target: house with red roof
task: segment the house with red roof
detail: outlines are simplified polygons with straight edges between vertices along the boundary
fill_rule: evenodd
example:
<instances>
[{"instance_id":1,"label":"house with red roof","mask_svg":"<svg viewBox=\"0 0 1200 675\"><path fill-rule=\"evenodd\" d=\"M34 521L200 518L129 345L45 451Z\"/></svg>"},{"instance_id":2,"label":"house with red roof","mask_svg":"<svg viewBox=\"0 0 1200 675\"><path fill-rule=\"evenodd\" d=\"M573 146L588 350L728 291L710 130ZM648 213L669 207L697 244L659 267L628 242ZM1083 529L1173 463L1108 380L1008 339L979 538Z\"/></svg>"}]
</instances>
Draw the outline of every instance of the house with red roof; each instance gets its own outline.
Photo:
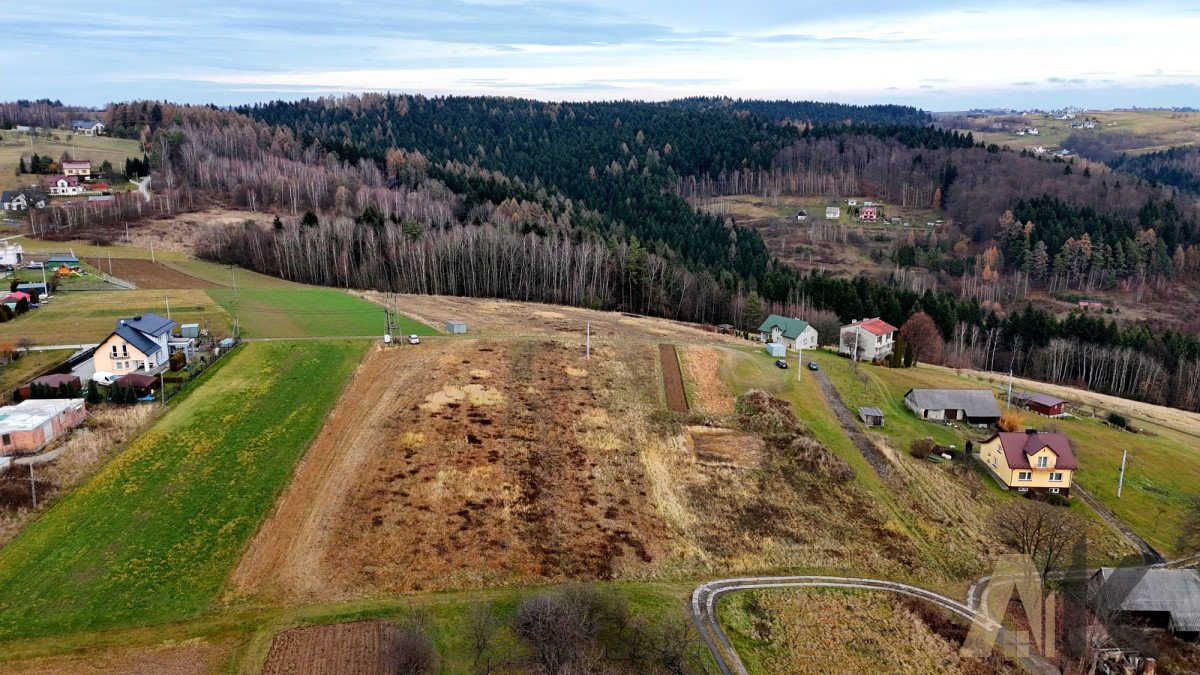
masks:
<instances>
[{"instance_id":1,"label":"house with red roof","mask_svg":"<svg viewBox=\"0 0 1200 675\"><path fill-rule=\"evenodd\" d=\"M1023 492L1047 492L1056 494L1069 495L1073 471L1077 469L1077 463L1068 439L1062 432L1049 432L1030 429L1024 432L999 432L979 445L979 458L998 481L1007 488Z\"/></svg>"},{"instance_id":2,"label":"house with red roof","mask_svg":"<svg viewBox=\"0 0 1200 675\"><path fill-rule=\"evenodd\" d=\"M894 336L897 329L880 318L876 317L853 322L840 329L839 353L860 360L871 361L884 358L892 353L895 345Z\"/></svg>"},{"instance_id":3,"label":"house with red roof","mask_svg":"<svg viewBox=\"0 0 1200 675\"><path fill-rule=\"evenodd\" d=\"M84 189L79 180L78 176L52 175L46 178L46 183L48 191L51 196L71 196L81 194Z\"/></svg>"}]
</instances>

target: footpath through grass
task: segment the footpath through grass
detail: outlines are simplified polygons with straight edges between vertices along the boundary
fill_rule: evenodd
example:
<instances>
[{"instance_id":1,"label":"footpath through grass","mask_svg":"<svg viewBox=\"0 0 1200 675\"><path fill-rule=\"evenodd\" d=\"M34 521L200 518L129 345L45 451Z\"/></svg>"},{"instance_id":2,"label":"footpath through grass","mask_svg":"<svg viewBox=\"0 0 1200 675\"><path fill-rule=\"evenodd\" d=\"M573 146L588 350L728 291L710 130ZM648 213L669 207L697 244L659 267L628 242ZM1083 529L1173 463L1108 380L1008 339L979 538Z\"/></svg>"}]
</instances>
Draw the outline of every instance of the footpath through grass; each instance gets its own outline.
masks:
<instances>
[{"instance_id":1,"label":"footpath through grass","mask_svg":"<svg viewBox=\"0 0 1200 675\"><path fill-rule=\"evenodd\" d=\"M171 410L85 485L57 505L0 552L0 639L106 629L166 621L198 615L210 607L244 545L291 476L294 466L322 424L366 348L365 342L315 341L249 344L214 369L173 402Z\"/></svg>"}]
</instances>

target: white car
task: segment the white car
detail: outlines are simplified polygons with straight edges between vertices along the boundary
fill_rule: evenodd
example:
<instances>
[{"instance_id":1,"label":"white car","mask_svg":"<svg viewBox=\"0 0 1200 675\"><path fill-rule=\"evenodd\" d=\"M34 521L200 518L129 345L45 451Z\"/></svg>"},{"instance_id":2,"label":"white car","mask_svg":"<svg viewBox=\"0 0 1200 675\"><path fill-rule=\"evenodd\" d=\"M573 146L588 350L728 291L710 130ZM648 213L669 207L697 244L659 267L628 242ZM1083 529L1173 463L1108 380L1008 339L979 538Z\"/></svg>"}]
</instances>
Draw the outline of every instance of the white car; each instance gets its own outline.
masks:
<instances>
[{"instance_id":1,"label":"white car","mask_svg":"<svg viewBox=\"0 0 1200 675\"><path fill-rule=\"evenodd\" d=\"M420 344L420 339L416 334L408 335L408 342L413 345Z\"/></svg>"},{"instance_id":2,"label":"white car","mask_svg":"<svg viewBox=\"0 0 1200 675\"><path fill-rule=\"evenodd\" d=\"M92 381L103 386L112 386L118 378L117 374L105 371L97 371L92 376Z\"/></svg>"},{"instance_id":3,"label":"white car","mask_svg":"<svg viewBox=\"0 0 1200 675\"><path fill-rule=\"evenodd\" d=\"M36 261L29 263L25 265L26 269L32 269L30 270L39 269L44 269L45 267L44 263Z\"/></svg>"}]
</instances>

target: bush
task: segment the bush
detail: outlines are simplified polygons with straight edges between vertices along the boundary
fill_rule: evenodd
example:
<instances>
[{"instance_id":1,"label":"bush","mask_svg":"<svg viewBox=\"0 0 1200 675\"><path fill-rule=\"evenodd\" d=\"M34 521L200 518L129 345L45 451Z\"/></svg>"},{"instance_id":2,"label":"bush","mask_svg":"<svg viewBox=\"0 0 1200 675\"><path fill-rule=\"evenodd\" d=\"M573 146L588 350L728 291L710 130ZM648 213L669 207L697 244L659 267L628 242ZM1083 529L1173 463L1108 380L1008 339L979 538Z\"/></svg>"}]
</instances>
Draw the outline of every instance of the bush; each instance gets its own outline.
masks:
<instances>
[{"instance_id":1,"label":"bush","mask_svg":"<svg viewBox=\"0 0 1200 675\"><path fill-rule=\"evenodd\" d=\"M931 438L924 438L913 441L910 447L910 454L914 457L920 459L925 459L938 450L939 448L935 441Z\"/></svg>"},{"instance_id":2,"label":"bush","mask_svg":"<svg viewBox=\"0 0 1200 675\"><path fill-rule=\"evenodd\" d=\"M1006 432L1016 432L1021 431L1023 424L1019 413L1015 410L1010 409L1003 412L997 424L999 429Z\"/></svg>"},{"instance_id":3,"label":"bush","mask_svg":"<svg viewBox=\"0 0 1200 675\"><path fill-rule=\"evenodd\" d=\"M806 437L799 437L792 441L783 453L785 457L801 467L805 473L814 473L823 475L837 482L848 482L856 479L856 471L846 461L817 442Z\"/></svg>"},{"instance_id":4,"label":"bush","mask_svg":"<svg viewBox=\"0 0 1200 675\"><path fill-rule=\"evenodd\" d=\"M171 371L181 371L186 365L186 355L182 352L176 352L169 357L169 366Z\"/></svg>"},{"instance_id":5,"label":"bush","mask_svg":"<svg viewBox=\"0 0 1200 675\"><path fill-rule=\"evenodd\" d=\"M1046 500L1050 504L1056 506L1070 506L1070 499L1060 493L1049 493Z\"/></svg>"},{"instance_id":6,"label":"bush","mask_svg":"<svg viewBox=\"0 0 1200 675\"><path fill-rule=\"evenodd\" d=\"M1123 416L1115 412L1110 412L1107 416L1107 420L1110 425L1123 429L1127 427L1128 423L1127 419Z\"/></svg>"}]
</instances>

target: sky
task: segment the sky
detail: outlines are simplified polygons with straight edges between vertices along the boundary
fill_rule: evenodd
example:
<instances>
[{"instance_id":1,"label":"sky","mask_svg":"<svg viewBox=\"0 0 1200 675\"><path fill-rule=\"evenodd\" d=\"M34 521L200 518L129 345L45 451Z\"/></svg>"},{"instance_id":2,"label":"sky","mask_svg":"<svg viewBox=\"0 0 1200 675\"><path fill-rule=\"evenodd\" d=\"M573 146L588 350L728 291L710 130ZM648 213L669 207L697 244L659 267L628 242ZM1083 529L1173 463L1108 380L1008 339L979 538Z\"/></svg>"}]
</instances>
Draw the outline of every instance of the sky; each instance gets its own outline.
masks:
<instances>
[{"instance_id":1,"label":"sky","mask_svg":"<svg viewBox=\"0 0 1200 675\"><path fill-rule=\"evenodd\" d=\"M660 2L649 0L566 1L562 0L292 0L286 3L257 0L126 0L83 12L78 4L0 0L5 26L0 39L0 100L47 97L84 105L145 98L220 105L366 91L442 94L488 94L557 100L662 99L696 95L907 104L934 111L990 107L1033 108L1200 107L1200 2L1033 1L1020 3L870 0L864 1L763 0Z\"/></svg>"}]
</instances>

